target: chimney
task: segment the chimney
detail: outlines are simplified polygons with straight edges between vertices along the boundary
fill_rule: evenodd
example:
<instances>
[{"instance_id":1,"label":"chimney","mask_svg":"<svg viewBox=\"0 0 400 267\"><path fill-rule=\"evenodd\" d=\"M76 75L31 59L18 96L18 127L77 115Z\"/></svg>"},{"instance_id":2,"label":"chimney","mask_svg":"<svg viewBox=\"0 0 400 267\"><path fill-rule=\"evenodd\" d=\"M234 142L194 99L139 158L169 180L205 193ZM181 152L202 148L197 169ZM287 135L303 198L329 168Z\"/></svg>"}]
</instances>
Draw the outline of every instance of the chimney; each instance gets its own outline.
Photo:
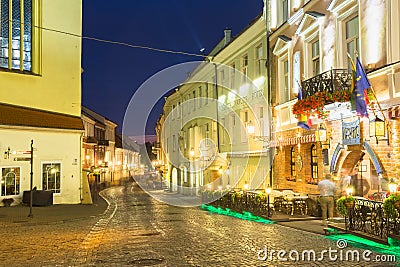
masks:
<instances>
[{"instance_id":1,"label":"chimney","mask_svg":"<svg viewBox=\"0 0 400 267\"><path fill-rule=\"evenodd\" d=\"M226 28L224 31L224 46L225 46L232 40L231 29Z\"/></svg>"}]
</instances>

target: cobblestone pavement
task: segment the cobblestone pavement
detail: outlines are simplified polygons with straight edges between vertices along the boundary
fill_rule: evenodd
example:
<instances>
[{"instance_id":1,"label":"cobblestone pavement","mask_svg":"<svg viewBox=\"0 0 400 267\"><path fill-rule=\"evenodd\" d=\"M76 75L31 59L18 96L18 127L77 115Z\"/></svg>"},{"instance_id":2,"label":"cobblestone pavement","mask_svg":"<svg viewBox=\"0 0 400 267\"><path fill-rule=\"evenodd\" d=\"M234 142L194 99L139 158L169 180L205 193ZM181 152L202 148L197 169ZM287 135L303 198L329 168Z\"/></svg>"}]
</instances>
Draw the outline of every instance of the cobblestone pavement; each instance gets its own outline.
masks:
<instances>
[{"instance_id":1,"label":"cobblestone pavement","mask_svg":"<svg viewBox=\"0 0 400 267\"><path fill-rule=\"evenodd\" d=\"M105 213L97 218L90 218L56 224L21 226L11 229L7 227L0 228L0 234L3 238L0 244L0 266L394 266L393 264L361 261L330 261L327 253L322 261L278 261L276 252L272 260L263 261L265 248L276 251L280 250L291 251L315 250L318 258L322 250L338 249L336 242L319 235L275 224L268 225L205 212L197 208L184 208L167 205L151 198L134 184L126 187L112 187L103 192L110 204ZM363 249L348 247L341 251L355 250L362 255ZM372 254L369 258L373 259L377 254Z\"/></svg>"}]
</instances>

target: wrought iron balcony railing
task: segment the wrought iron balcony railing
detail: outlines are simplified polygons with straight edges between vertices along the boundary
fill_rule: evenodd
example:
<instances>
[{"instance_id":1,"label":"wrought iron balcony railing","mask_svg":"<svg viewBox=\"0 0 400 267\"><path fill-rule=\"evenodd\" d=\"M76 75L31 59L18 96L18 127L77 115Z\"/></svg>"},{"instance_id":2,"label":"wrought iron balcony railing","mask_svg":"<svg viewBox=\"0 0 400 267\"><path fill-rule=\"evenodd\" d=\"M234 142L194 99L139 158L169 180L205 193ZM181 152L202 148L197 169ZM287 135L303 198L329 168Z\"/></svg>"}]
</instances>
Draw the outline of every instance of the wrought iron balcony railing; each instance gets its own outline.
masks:
<instances>
[{"instance_id":1,"label":"wrought iron balcony railing","mask_svg":"<svg viewBox=\"0 0 400 267\"><path fill-rule=\"evenodd\" d=\"M346 69L332 69L306 80L302 82L302 87L303 99L311 96L318 92L322 92L326 91L332 93L335 91L340 91L347 90L350 88L352 80L352 76L350 71Z\"/></svg>"}]
</instances>

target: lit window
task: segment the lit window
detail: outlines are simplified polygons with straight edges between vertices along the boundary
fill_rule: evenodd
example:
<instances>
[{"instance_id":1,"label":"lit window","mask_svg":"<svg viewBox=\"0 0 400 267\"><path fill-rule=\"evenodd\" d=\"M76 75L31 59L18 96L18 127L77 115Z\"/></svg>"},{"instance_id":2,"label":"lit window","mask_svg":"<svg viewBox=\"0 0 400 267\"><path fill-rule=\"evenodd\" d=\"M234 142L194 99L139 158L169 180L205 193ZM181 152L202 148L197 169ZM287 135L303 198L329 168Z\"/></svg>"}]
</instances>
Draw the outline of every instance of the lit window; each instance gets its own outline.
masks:
<instances>
[{"instance_id":1,"label":"lit window","mask_svg":"<svg viewBox=\"0 0 400 267\"><path fill-rule=\"evenodd\" d=\"M54 192L55 193L60 193L61 191L61 163L44 163L42 166L42 186L43 190L49 190Z\"/></svg>"},{"instance_id":2,"label":"lit window","mask_svg":"<svg viewBox=\"0 0 400 267\"><path fill-rule=\"evenodd\" d=\"M295 178L297 174L296 171L296 158L295 147L292 147L291 150L290 167L291 165L291 174L292 178Z\"/></svg>"},{"instance_id":3,"label":"lit window","mask_svg":"<svg viewBox=\"0 0 400 267\"><path fill-rule=\"evenodd\" d=\"M263 49L262 45L259 45L256 49L256 77L263 75Z\"/></svg>"},{"instance_id":4,"label":"lit window","mask_svg":"<svg viewBox=\"0 0 400 267\"><path fill-rule=\"evenodd\" d=\"M315 145L312 145L311 148L311 170L312 178L313 182L317 182L318 176L318 162L317 149Z\"/></svg>"},{"instance_id":5,"label":"lit window","mask_svg":"<svg viewBox=\"0 0 400 267\"><path fill-rule=\"evenodd\" d=\"M241 70L243 74L243 81L244 83L247 79L248 71L248 56L247 54L242 57L242 68Z\"/></svg>"},{"instance_id":6,"label":"lit window","mask_svg":"<svg viewBox=\"0 0 400 267\"><path fill-rule=\"evenodd\" d=\"M1 185L0 189L1 195L2 196L19 195L20 191L20 168L18 167L9 167L5 168L2 168Z\"/></svg>"},{"instance_id":7,"label":"lit window","mask_svg":"<svg viewBox=\"0 0 400 267\"><path fill-rule=\"evenodd\" d=\"M355 17L346 22L346 34L345 38L346 42L346 48L347 52L354 60L355 56L355 53L360 50L358 50L359 44L359 39L358 16ZM352 68L350 60L348 60L348 68L350 69Z\"/></svg>"},{"instance_id":8,"label":"lit window","mask_svg":"<svg viewBox=\"0 0 400 267\"><path fill-rule=\"evenodd\" d=\"M0 67L9 69L25 71L31 71L32 63L32 0L26 0L22 1L18 0L0 0Z\"/></svg>"},{"instance_id":9,"label":"lit window","mask_svg":"<svg viewBox=\"0 0 400 267\"><path fill-rule=\"evenodd\" d=\"M312 66L313 76L315 76L319 74L320 72L320 55L319 44L319 40L318 40L314 42L313 42L311 46L312 46Z\"/></svg>"}]
</instances>

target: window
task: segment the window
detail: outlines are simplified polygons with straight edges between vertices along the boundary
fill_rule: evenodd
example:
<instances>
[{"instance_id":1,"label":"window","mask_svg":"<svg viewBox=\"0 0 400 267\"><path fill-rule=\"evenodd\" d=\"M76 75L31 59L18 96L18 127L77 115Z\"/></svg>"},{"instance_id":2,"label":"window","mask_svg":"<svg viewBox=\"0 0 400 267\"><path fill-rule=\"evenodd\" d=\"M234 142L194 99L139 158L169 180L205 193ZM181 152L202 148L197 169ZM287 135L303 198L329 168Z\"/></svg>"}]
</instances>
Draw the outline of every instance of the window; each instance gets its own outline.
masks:
<instances>
[{"instance_id":1,"label":"window","mask_svg":"<svg viewBox=\"0 0 400 267\"><path fill-rule=\"evenodd\" d=\"M256 49L256 78L263 75L263 49L262 45L259 45Z\"/></svg>"},{"instance_id":2,"label":"window","mask_svg":"<svg viewBox=\"0 0 400 267\"><path fill-rule=\"evenodd\" d=\"M297 174L296 171L296 156L295 147L292 147L291 150L290 167L291 165L291 175L293 179L294 177L294 180Z\"/></svg>"},{"instance_id":3,"label":"window","mask_svg":"<svg viewBox=\"0 0 400 267\"><path fill-rule=\"evenodd\" d=\"M199 109L202 105L202 100L203 102L202 97L202 88L200 85L199 89L199 93L198 98L199 96L198 103L198 104Z\"/></svg>"},{"instance_id":4,"label":"window","mask_svg":"<svg viewBox=\"0 0 400 267\"><path fill-rule=\"evenodd\" d=\"M345 39L346 37L346 50L349 55L354 59L355 57L355 53L359 51L358 46L359 48L359 29L358 25L359 23L358 16L356 16L345 23L345 25L346 31L345 29L346 34ZM352 68L350 60L348 60L348 68L350 69Z\"/></svg>"},{"instance_id":5,"label":"window","mask_svg":"<svg viewBox=\"0 0 400 267\"><path fill-rule=\"evenodd\" d=\"M208 103L209 94L208 83L206 83L205 86L205 99L206 97L205 101L205 105L209 104Z\"/></svg>"},{"instance_id":6,"label":"window","mask_svg":"<svg viewBox=\"0 0 400 267\"><path fill-rule=\"evenodd\" d=\"M61 191L61 163L43 163L42 166L42 189L45 190L49 190L54 192L52 193L60 193Z\"/></svg>"},{"instance_id":7,"label":"window","mask_svg":"<svg viewBox=\"0 0 400 267\"><path fill-rule=\"evenodd\" d=\"M311 156L311 171L312 177L311 183L315 184L316 183L318 182L318 163L317 150L316 145L312 145L311 148L311 152L310 150Z\"/></svg>"},{"instance_id":8,"label":"window","mask_svg":"<svg viewBox=\"0 0 400 267\"><path fill-rule=\"evenodd\" d=\"M26 0L22 1L18 0L0 0L0 68L4 68L23 71L31 71L32 65L32 0Z\"/></svg>"},{"instance_id":9,"label":"window","mask_svg":"<svg viewBox=\"0 0 400 267\"><path fill-rule=\"evenodd\" d=\"M20 192L20 168L18 167L5 167L7 168L2 168L1 185L0 191L2 196L18 195Z\"/></svg>"},{"instance_id":10,"label":"window","mask_svg":"<svg viewBox=\"0 0 400 267\"><path fill-rule=\"evenodd\" d=\"M281 84L281 88L280 99L280 103L284 103L288 101L289 101L290 97L289 82L289 63L287 59L283 61L281 65L282 71L283 80Z\"/></svg>"},{"instance_id":11,"label":"window","mask_svg":"<svg viewBox=\"0 0 400 267\"><path fill-rule=\"evenodd\" d=\"M320 72L320 57L319 44L319 40L316 41L311 44L312 50L312 66L313 76L315 76L319 74Z\"/></svg>"},{"instance_id":12,"label":"window","mask_svg":"<svg viewBox=\"0 0 400 267\"><path fill-rule=\"evenodd\" d=\"M230 84L230 89L234 89L235 83L235 75L236 69L235 69L236 67L234 63L232 63L230 70L230 75L229 73L230 77L229 76Z\"/></svg>"},{"instance_id":13,"label":"window","mask_svg":"<svg viewBox=\"0 0 400 267\"><path fill-rule=\"evenodd\" d=\"M288 4L288 0L281 0L282 4L281 8L282 14L282 23L285 23L288 19L289 12L287 11L289 11Z\"/></svg>"},{"instance_id":14,"label":"window","mask_svg":"<svg viewBox=\"0 0 400 267\"><path fill-rule=\"evenodd\" d=\"M241 82L245 82L247 80L248 70L248 56L247 54L242 57L242 66L241 71L243 74L243 81Z\"/></svg>"},{"instance_id":15,"label":"window","mask_svg":"<svg viewBox=\"0 0 400 267\"><path fill-rule=\"evenodd\" d=\"M177 136L173 135L173 145L172 143L173 148L173 152L177 151L176 150L177 145L176 141L176 137Z\"/></svg>"},{"instance_id":16,"label":"window","mask_svg":"<svg viewBox=\"0 0 400 267\"><path fill-rule=\"evenodd\" d=\"M197 110L196 109L196 92L194 89L193 94L193 111Z\"/></svg>"},{"instance_id":17,"label":"window","mask_svg":"<svg viewBox=\"0 0 400 267\"><path fill-rule=\"evenodd\" d=\"M220 133L221 131L221 145L225 145L225 133L226 125L225 118L221 118Z\"/></svg>"}]
</instances>

